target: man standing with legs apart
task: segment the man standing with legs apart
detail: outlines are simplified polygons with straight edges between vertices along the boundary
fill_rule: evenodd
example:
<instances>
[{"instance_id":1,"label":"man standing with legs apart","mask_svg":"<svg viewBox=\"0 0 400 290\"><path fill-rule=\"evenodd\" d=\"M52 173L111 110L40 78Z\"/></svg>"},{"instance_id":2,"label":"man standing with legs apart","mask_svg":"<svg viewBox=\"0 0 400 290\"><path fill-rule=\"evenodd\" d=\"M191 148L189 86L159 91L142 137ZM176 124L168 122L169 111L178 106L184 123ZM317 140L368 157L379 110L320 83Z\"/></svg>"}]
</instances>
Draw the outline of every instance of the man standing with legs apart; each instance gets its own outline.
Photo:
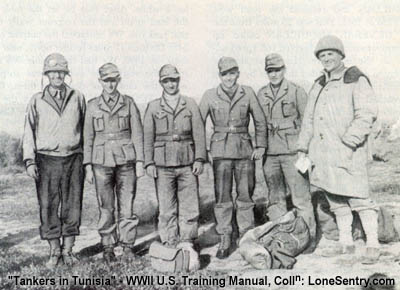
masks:
<instances>
[{"instance_id":1,"label":"man standing with legs apart","mask_svg":"<svg viewBox=\"0 0 400 290\"><path fill-rule=\"evenodd\" d=\"M255 164L254 160L262 158L267 146L267 134L265 117L254 92L250 87L237 84L240 73L236 60L230 57L223 57L218 61L219 75L222 83L217 87L206 91L201 100L200 109L204 122L210 114L215 129L211 139L211 152L214 175L216 202L214 212L217 224L216 230L220 237L220 245L216 256L221 259L228 257L231 251L233 207L232 194L233 176L235 177L237 196L235 201L236 217L240 237L247 231L254 227L254 203L252 197L255 185ZM251 114L255 125L256 148L254 151L248 129Z\"/></svg>"},{"instance_id":2,"label":"man standing with legs apart","mask_svg":"<svg viewBox=\"0 0 400 290\"><path fill-rule=\"evenodd\" d=\"M27 107L23 140L23 157L28 175L35 179L40 211L41 224L40 229L41 239L48 240L50 247L50 258L46 265L50 268L54 268L62 263L71 266L75 260L72 254L75 236L79 235L79 230L81 219L82 197L83 189L82 146L83 142L82 137L83 124L86 106L84 96L78 91L65 84L65 77L69 72L67 60L61 54L53 53L46 57L44 64L43 74L49 78L49 85L41 92L34 94ZM62 247L60 239L62 237Z\"/></svg>"},{"instance_id":3,"label":"man standing with legs apart","mask_svg":"<svg viewBox=\"0 0 400 290\"><path fill-rule=\"evenodd\" d=\"M166 245L172 247L193 247L193 241L198 237L199 195L198 176L203 172L203 164L206 160L205 137L204 127L198 106L194 100L183 95L179 91L180 75L176 67L166 63L159 71L159 82L163 89L162 97L148 103L144 120L144 129L145 163L147 174L155 180L159 209L158 229L162 242Z\"/></svg>"},{"instance_id":4,"label":"man standing with legs apart","mask_svg":"<svg viewBox=\"0 0 400 290\"><path fill-rule=\"evenodd\" d=\"M379 258L377 215L375 204L370 198L369 193L367 169L368 153L368 138L377 115L377 106L375 102L375 94L367 77L356 67L345 68L343 61L345 55L343 43L340 39L334 36L324 36L318 43L315 50L315 55L320 61L324 69L322 76L318 78L311 89L303 120L302 128L297 145L300 154L308 154L313 164L310 176L310 183L325 193L331 210L335 215L339 231L339 242L333 247L326 249L322 254L326 256L333 256L348 253L354 253L354 245L352 235L352 210L358 211L367 239L366 253L363 257L363 263L375 263Z\"/></svg>"},{"instance_id":5,"label":"man standing with legs apart","mask_svg":"<svg viewBox=\"0 0 400 290\"><path fill-rule=\"evenodd\" d=\"M99 81L103 89L101 96L89 100L84 129L84 159L86 179L91 184L94 178L99 205L100 213L98 229L104 249L103 256L106 263L115 262L114 246L119 242L123 249L123 254L126 259L134 258L133 248L136 237L138 218L133 212L133 204L136 193L137 178L144 176L143 162L144 158L143 149L143 129L139 111L133 99L129 96L121 94L117 88L121 79L119 71L116 65L111 63L107 63L99 68ZM117 203L117 222L115 218L115 199Z\"/></svg>"},{"instance_id":6,"label":"man standing with legs apart","mask_svg":"<svg viewBox=\"0 0 400 290\"><path fill-rule=\"evenodd\" d=\"M265 67L270 83L262 88L258 92L257 97L264 111L267 120L268 132L268 142L267 157L263 166L264 174L269 191L269 199L268 216L270 220L274 220L283 215L288 211L286 201L286 184L290 192L293 205L297 210L298 214L305 220L310 232L311 240L315 238L316 225L311 200L309 181L296 169L295 165L297 157L296 142L300 131L302 118L307 101L307 95L303 88L285 79L286 67L282 58L279 54L273 53L266 56L265 61Z\"/></svg>"}]
</instances>

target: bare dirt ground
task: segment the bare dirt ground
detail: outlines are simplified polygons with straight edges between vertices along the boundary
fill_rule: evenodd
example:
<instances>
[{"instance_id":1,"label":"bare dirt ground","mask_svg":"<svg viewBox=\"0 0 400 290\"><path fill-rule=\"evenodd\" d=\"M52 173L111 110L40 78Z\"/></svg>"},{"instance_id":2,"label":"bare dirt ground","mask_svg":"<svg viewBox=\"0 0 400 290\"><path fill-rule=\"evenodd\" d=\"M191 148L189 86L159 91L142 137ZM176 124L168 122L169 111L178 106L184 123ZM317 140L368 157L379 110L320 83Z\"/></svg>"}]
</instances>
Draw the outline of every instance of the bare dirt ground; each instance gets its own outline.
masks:
<instances>
[{"instance_id":1,"label":"bare dirt ground","mask_svg":"<svg viewBox=\"0 0 400 290\"><path fill-rule=\"evenodd\" d=\"M71 275L75 273L82 275L126 275L158 275L149 266L148 256L145 254L132 264L118 264L118 268L103 267L100 258L99 237L96 230L98 215L97 202L93 186L86 184L84 196L81 234L77 239L75 250L84 257L76 270L64 269L53 271L46 270L43 265L47 257L48 246L46 242L41 240L38 234L39 219L37 199L33 181L22 173L15 176L9 175L0 175L0 289L44 289L42 288L17 287L7 279L8 274L25 276L34 275L48 276ZM214 259L218 241L214 228L210 203L213 201L212 173L210 167L200 179L202 207L202 212L199 242L202 248L201 252L202 270L189 275L194 278L223 278L228 283L229 276L244 278L262 278L266 276L270 284L270 289L360 289L360 287L346 286L333 286L311 285L318 282L319 278L334 278L338 276L345 278L366 278L375 273L382 273L395 280L400 285L400 243L382 245L382 255L378 264L372 265L361 265L360 258L363 254L363 247L361 243L355 255L332 258L324 258L315 253L299 256L293 270L254 270L235 252L226 260ZM370 168L371 194L378 203L388 208L395 216L398 229L400 225L400 140L385 144L388 162L372 162ZM156 201L153 181L146 177L139 181L137 196L135 202L135 210L142 222L140 236L145 237L153 231L156 211ZM267 191L259 169L257 175L257 187L255 197L258 203L263 203ZM179 273L181 283L173 289L189 288L194 289L217 289L216 285L184 285ZM297 275L304 280L296 282L296 285L278 285L283 278ZM250 286L226 284L223 288L232 289L250 289ZM121 288L115 287L115 289L157 289L163 287L155 285L146 287ZM327 246L323 238L320 243L320 247ZM112 289L98 287L88 289Z\"/></svg>"}]
</instances>

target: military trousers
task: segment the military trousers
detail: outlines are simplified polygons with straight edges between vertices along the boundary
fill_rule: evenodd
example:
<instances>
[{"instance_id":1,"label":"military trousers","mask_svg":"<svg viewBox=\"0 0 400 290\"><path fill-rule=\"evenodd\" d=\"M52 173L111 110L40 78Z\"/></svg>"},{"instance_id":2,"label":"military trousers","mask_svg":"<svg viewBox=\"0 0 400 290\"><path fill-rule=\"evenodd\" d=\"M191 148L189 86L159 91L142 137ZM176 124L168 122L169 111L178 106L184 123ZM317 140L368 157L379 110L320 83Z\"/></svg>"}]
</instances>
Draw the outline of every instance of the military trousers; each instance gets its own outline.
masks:
<instances>
[{"instance_id":1,"label":"military trousers","mask_svg":"<svg viewBox=\"0 0 400 290\"><path fill-rule=\"evenodd\" d=\"M41 238L47 240L60 238L62 236L74 236L79 235L79 229L81 221L81 217L84 177L82 165L83 155L80 153L64 157L52 156L41 154L36 154L36 160L39 173L39 177L36 182L37 195L39 203L41 224L40 229Z\"/></svg>"},{"instance_id":2,"label":"military trousers","mask_svg":"<svg viewBox=\"0 0 400 290\"><path fill-rule=\"evenodd\" d=\"M254 227L254 203L252 199L255 186L255 165L254 161L246 159L218 159L213 161L215 195L216 203L214 209L214 213L217 225L216 226L216 230L218 234L232 234L232 228L233 210L235 206L236 214L236 220L240 234L244 234L248 230ZM234 201L232 196L233 180L233 176L235 179L237 196Z\"/></svg>"},{"instance_id":3,"label":"military trousers","mask_svg":"<svg viewBox=\"0 0 400 290\"><path fill-rule=\"evenodd\" d=\"M200 213L199 207L199 191L198 178L192 172L192 166L172 167L161 167L157 166L157 177L155 180L159 211L158 222L158 229L162 243L175 244L180 241L192 241L198 237L198 221Z\"/></svg>"},{"instance_id":4,"label":"military trousers","mask_svg":"<svg viewBox=\"0 0 400 290\"><path fill-rule=\"evenodd\" d=\"M311 238L315 238L316 232L316 226L313 208L311 200L310 185L308 179L299 172L294 165L297 160L297 155L289 154L284 154L280 155L268 155L264 163L263 168L265 178L269 191L269 195L268 199L269 203L267 216L271 221L283 215L288 211L287 204L287 190L289 190L293 205L297 209L298 215L302 217L306 223L309 229Z\"/></svg>"},{"instance_id":5,"label":"military trousers","mask_svg":"<svg viewBox=\"0 0 400 290\"><path fill-rule=\"evenodd\" d=\"M136 192L136 180L135 163L131 162L123 165L117 165L114 167L107 167L100 165L94 164L93 169L98 202L100 212L98 226L98 231L101 237L101 241L104 247L115 246L119 241L123 246L132 247L135 241L139 219L133 212L133 204ZM115 214L115 204L117 210L116 219Z\"/></svg>"}]
</instances>

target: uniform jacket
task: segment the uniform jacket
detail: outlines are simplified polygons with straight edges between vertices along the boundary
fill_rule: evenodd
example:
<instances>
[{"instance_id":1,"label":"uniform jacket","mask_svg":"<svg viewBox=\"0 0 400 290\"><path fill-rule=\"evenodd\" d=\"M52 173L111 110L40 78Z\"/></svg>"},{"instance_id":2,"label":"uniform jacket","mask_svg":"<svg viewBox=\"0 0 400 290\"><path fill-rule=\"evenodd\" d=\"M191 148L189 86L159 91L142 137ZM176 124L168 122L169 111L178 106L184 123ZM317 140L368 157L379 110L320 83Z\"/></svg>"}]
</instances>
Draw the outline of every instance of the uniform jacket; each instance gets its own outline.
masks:
<instances>
[{"instance_id":1,"label":"uniform jacket","mask_svg":"<svg viewBox=\"0 0 400 290\"><path fill-rule=\"evenodd\" d=\"M253 90L247 86L239 86L235 94L231 100L227 94L222 90L221 86L206 91L203 96L200 105L200 109L204 122L210 114L214 128L214 132L211 138L211 154L213 158L224 159L247 159L251 157L253 149L248 129L250 119L250 115L252 115L255 127L255 142L257 147L267 147L267 133L265 117Z\"/></svg>"},{"instance_id":2,"label":"uniform jacket","mask_svg":"<svg viewBox=\"0 0 400 290\"><path fill-rule=\"evenodd\" d=\"M304 89L289 81L284 79L275 97L271 88L271 83L265 86L259 90L257 97L266 117L268 130L268 145L267 154L269 155L286 154L293 154L297 153L296 145L307 100L307 95Z\"/></svg>"},{"instance_id":3,"label":"uniform jacket","mask_svg":"<svg viewBox=\"0 0 400 290\"><path fill-rule=\"evenodd\" d=\"M65 85L65 95L61 109L60 109L46 87L43 92L39 92L32 97L27 107L23 140L23 158L26 165L35 164L35 157L36 153L54 156L68 156L73 154L82 152L82 146L83 142L82 138L83 122L86 108L84 96L80 92Z\"/></svg>"},{"instance_id":4,"label":"uniform jacket","mask_svg":"<svg viewBox=\"0 0 400 290\"><path fill-rule=\"evenodd\" d=\"M174 167L191 165L196 161L206 161L205 134L205 130L198 106L194 100L180 94L179 101L175 111L167 104L164 97L159 98L150 102L146 110L144 120L145 167L153 164L164 167Z\"/></svg>"},{"instance_id":5,"label":"uniform jacket","mask_svg":"<svg viewBox=\"0 0 400 290\"><path fill-rule=\"evenodd\" d=\"M313 185L335 194L353 197L368 197L368 179L367 175L368 147L367 139L377 115L377 106L375 102L375 95L367 77L354 67L348 69L343 67L340 71L333 73L330 80L326 74L317 79L310 92L309 101L306 108L301 131L298 142L298 150L307 152L314 165L310 177L310 181Z\"/></svg>"},{"instance_id":6,"label":"uniform jacket","mask_svg":"<svg viewBox=\"0 0 400 290\"><path fill-rule=\"evenodd\" d=\"M102 95L89 101L85 119L84 134L84 164L95 164L112 167L130 162L144 160L143 147L143 129L141 121L140 113L133 99L129 96L120 94L117 102L112 110L107 105Z\"/></svg>"}]
</instances>

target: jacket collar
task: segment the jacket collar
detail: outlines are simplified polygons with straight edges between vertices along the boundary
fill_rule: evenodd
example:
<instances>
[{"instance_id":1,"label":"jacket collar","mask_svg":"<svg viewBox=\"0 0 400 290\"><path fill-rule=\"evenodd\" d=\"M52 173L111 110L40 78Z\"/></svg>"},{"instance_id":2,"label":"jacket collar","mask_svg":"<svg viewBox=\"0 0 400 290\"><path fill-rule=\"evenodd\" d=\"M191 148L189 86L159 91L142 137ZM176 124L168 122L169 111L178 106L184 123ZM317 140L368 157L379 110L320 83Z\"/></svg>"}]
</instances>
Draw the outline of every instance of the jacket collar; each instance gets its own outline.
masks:
<instances>
[{"instance_id":1,"label":"jacket collar","mask_svg":"<svg viewBox=\"0 0 400 290\"><path fill-rule=\"evenodd\" d=\"M164 93L160 99L160 105L163 111L164 110L166 112L175 116L179 114L180 112L186 108L186 101L182 95L180 93L178 97L178 102L177 106L174 111L166 102Z\"/></svg>"},{"instance_id":2,"label":"jacket collar","mask_svg":"<svg viewBox=\"0 0 400 290\"><path fill-rule=\"evenodd\" d=\"M281 99L287 94L289 85L288 86L288 81L285 79L283 79L281 84L277 92L277 94L275 97L272 90L272 85L270 82L267 86L264 96L270 99L275 103Z\"/></svg>"},{"instance_id":3,"label":"jacket collar","mask_svg":"<svg viewBox=\"0 0 400 290\"><path fill-rule=\"evenodd\" d=\"M112 115L116 113L118 111L126 104L125 97L126 96L124 96L118 92L118 100L114 107L111 110L110 108L106 103L104 99L104 96L102 95L99 96L99 100L98 105L100 109L109 113Z\"/></svg>"},{"instance_id":4,"label":"jacket collar","mask_svg":"<svg viewBox=\"0 0 400 290\"><path fill-rule=\"evenodd\" d=\"M49 87L51 86L46 86L43 92L42 99L48 103L54 110L56 110L60 116L67 105L70 99L74 92L74 90L68 86L69 85L64 84L65 90L64 88L65 93L64 100L63 98L63 103L61 109L59 107L55 101L53 96L50 94Z\"/></svg>"},{"instance_id":5,"label":"jacket collar","mask_svg":"<svg viewBox=\"0 0 400 290\"><path fill-rule=\"evenodd\" d=\"M325 77L326 82L339 80L342 79L346 70L346 69L343 63L342 62L341 66L340 66L329 74L326 70L323 70L322 73Z\"/></svg>"},{"instance_id":6,"label":"jacket collar","mask_svg":"<svg viewBox=\"0 0 400 290\"><path fill-rule=\"evenodd\" d=\"M245 92L242 86L240 84L238 87L235 94L231 100L229 97L224 91L221 87L221 85L220 84L217 88L217 93L218 97L227 102L230 103L231 109L245 94Z\"/></svg>"}]
</instances>

